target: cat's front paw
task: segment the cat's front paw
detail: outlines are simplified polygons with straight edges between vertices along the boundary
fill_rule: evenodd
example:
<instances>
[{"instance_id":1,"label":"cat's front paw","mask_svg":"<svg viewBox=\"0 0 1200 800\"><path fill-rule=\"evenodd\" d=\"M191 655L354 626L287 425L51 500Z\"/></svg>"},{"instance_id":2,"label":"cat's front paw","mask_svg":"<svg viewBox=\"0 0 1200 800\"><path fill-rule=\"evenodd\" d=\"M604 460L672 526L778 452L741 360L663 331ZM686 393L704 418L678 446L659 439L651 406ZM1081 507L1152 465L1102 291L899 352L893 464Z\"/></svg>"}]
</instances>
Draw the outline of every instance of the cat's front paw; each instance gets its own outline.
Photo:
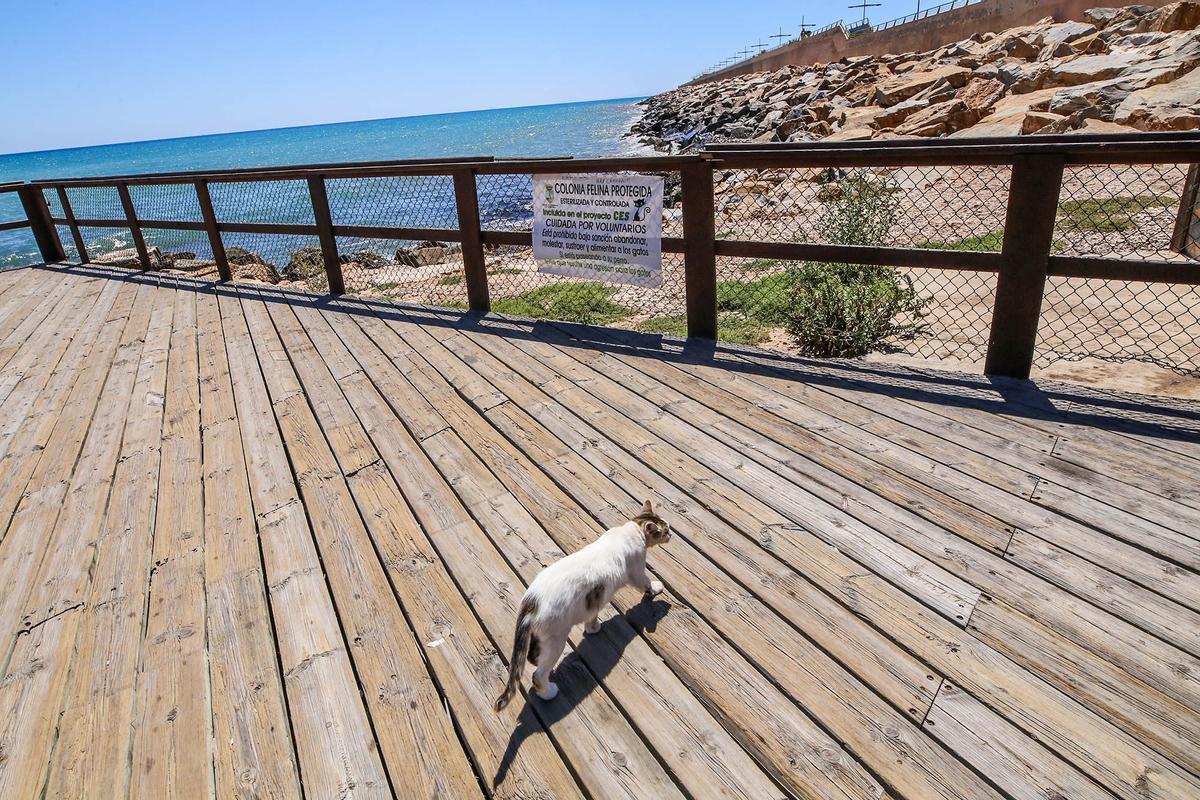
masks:
<instances>
[{"instance_id":1,"label":"cat's front paw","mask_svg":"<svg viewBox=\"0 0 1200 800\"><path fill-rule=\"evenodd\" d=\"M659 595L664 591L664 584L660 581L655 580L650 582L649 588L646 593L647 596L652 597Z\"/></svg>"},{"instance_id":2,"label":"cat's front paw","mask_svg":"<svg viewBox=\"0 0 1200 800\"><path fill-rule=\"evenodd\" d=\"M555 682L547 682L546 687L544 691L535 691L538 697L546 701L553 700L558 694L559 690Z\"/></svg>"}]
</instances>

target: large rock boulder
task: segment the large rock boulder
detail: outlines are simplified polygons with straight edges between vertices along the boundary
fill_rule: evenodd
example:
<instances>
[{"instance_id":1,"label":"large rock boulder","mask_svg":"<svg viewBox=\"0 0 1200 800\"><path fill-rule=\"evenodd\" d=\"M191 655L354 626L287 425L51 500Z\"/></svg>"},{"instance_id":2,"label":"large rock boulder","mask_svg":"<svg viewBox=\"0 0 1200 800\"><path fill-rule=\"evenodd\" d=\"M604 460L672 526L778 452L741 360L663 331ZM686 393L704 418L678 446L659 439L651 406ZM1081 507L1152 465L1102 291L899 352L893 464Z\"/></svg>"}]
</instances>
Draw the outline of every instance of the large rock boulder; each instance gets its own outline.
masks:
<instances>
[{"instance_id":1,"label":"large rock boulder","mask_svg":"<svg viewBox=\"0 0 1200 800\"><path fill-rule=\"evenodd\" d=\"M946 135L975 124L982 117L982 111L970 108L964 101L955 99L933 105L913 115L895 130L899 135L924 136L939 136Z\"/></svg>"},{"instance_id":2,"label":"large rock boulder","mask_svg":"<svg viewBox=\"0 0 1200 800\"><path fill-rule=\"evenodd\" d=\"M1175 81L1151 86L1129 93L1116 107L1112 119L1115 123L1147 131L1200 129L1200 67Z\"/></svg>"},{"instance_id":3,"label":"large rock boulder","mask_svg":"<svg viewBox=\"0 0 1200 800\"><path fill-rule=\"evenodd\" d=\"M1200 3L1192 2L1177 2L1162 8L1150 15L1153 19L1150 23L1150 30L1166 32L1184 30L1193 30L1200 27Z\"/></svg>"},{"instance_id":4,"label":"large rock boulder","mask_svg":"<svg viewBox=\"0 0 1200 800\"><path fill-rule=\"evenodd\" d=\"M955 98L965 103L968 108L981 111L992 107L1005 93L1006 87L1002 81L995 79L972 78L969 82L956 92Z\"/></svg>"},{"instance_id":5,"label":"large rock boulder","mask_svg":"<svg viewBox=\"0 0 1200 800\"><path fill-rule=\"evenodd\" d=\"M875 87L874 104L885 107L893 105L916 95L943 80L956 89L965 85L972 76L972 70L955 65L943 65L919 72L910 73L883 81Z\"/></svg>"}]
</instances>

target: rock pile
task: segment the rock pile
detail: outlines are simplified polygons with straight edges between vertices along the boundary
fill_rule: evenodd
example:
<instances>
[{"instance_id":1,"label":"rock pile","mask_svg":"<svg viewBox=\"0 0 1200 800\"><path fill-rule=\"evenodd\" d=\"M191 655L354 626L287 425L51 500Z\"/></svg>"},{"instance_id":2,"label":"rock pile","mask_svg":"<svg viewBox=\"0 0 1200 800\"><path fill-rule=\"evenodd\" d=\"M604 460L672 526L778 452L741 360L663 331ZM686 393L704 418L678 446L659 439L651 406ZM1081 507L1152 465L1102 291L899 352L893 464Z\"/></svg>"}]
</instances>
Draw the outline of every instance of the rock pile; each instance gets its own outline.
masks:
<instances>
[{"instance_id":1,"label":"rock pile","mask_svg":"<svg viewBox=\"0 0 1200 800\"><path fill-rule=\"evenodd\" d=\"M1200 129L1200 2L1179 2L1157 9L1141 5L1085 11L1086 21L1055 23L1050 17L1033 24L996 33L982 33L925 53L850 57L833 63L783 69L679 88L643 101L644 111L629 133L661 150L686 152L719 141L850 141L880 138L954 136L1004 136L1075 131L1116 132Z\"/></svg>"}]
</instances>

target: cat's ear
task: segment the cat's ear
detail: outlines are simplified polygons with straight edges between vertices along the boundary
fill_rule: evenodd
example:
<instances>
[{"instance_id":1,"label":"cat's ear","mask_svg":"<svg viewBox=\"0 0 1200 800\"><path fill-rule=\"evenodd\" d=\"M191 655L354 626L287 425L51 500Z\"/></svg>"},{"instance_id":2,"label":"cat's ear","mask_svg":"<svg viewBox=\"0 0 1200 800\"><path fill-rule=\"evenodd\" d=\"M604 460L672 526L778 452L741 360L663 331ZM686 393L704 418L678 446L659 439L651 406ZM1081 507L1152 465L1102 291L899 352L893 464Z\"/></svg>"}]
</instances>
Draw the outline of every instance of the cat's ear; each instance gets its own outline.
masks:
<instances>
[{"instance_id":1,"label":"cat's ear","mask_svg":"<svg viewBox=\"0 0 1200 800\"><path fill-rule=\"evenodd\" d=\"M653 510L652 505L650 500L646 500L644 503L641 514L646 515L651 515L654 513Z\"/></svg>"}]
</instances>

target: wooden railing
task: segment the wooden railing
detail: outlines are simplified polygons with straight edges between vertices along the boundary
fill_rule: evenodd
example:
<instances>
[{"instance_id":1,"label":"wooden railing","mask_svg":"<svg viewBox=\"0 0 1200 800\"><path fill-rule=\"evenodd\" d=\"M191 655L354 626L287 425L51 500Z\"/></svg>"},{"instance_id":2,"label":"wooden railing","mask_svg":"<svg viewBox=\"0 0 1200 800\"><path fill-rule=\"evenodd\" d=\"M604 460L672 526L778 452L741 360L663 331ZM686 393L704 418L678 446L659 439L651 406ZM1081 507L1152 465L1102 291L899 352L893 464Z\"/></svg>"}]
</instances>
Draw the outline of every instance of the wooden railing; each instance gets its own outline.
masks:
<instances>
[{"instance_id":1,"label":"wooden railing","mask_svg":"<svg viewBox=\"0 0 1200 800\"><path fill-rule=\"evenodd\" d=\"M47 264L65 260L55 225L66 225L83 262L89 258L80 227L128 227L143 268L152 268L142 229L194 230L206 234L222 281L233 279L222 239L227 233L296 234L317 236L331 294L345 291L336 237L453 242L461 244L469 308L485 313L490 307L485 245L532 245L529 230L488 230L481 227L477 179L484 175L528 175L543 173L679 172L682 192L682 237L663 237L662 252L683 254L688 335L712 339L717 333L717 256L764 258L998 273L985 372L1027 378L1032 364L1047 276L1200 285L1200 266L1176 261L1055 255L1052 240L1064 168L1076 165L1190 164L1200 162L1200 135L1168 133L1125 136L1058 136L960 140L717 146L696 155L591 159L496 160L488 158L288 167L51 180L0 188L19 192L29 221L15 224L31 227ZM947 250L916 247L868 246L716 238L713 171L845 167L1008 165L1012 170L1001 252ZM403 176L448 176L453 182L458 217L456 228L420 228L334 223L325 186L331 179ZM268 182L305 180L315 217L313 224L238 222L217 218L208 187L221 182ZM202 215L197 221L140 219L129 194L131 185L192 185ZM78 218L73 212L67 188L115 187L121 199L123 219ZM42 192L56 192L64 215L52 218Z\"/></svg>"}]
</instances>

